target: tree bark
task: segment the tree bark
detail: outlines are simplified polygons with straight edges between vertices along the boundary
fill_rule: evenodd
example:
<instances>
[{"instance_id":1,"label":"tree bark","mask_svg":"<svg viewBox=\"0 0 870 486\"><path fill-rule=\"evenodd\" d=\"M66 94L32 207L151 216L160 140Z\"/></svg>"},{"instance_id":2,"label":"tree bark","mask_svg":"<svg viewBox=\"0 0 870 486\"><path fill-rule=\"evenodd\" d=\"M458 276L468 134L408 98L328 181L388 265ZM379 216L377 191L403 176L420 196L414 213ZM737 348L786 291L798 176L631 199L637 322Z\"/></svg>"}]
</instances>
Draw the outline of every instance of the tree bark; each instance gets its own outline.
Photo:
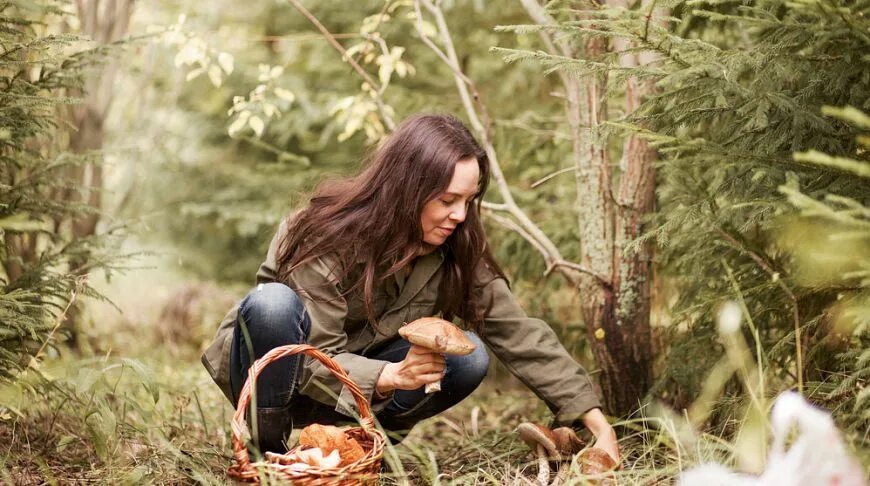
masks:
<instances>
[{"instance_id":1,"label":"tree bark","mask_svg":"<svg viewBox=\"0 0 870 486\"><path fill-rule=\"evenodd\" d=\"M569 112L580 111L580 115L569 115L572 124L579 120L579 125L572 126L576 171L578 222L581 237L582 263L597 273L610 276L608 286L586 276L581 277L579 288L582 297L581 310L591 348L601 372L599 380L607 409L612 414L625 415L636 409L649 387L651 380L649 353L649 281L641 278L643 265L637 264L637 254L624 255L623 249L633 225L624 217L638 213L617 205L613 195L613 172L607 152L607 141L598 137L600 127L607 115L606 93L608 78L604 75L588 76L582 84L583 107L569 106ZM599 37L586 41L583 54L588 58L599 58L607 49L607 42ZM634 161L635 151L630 151L622 155L633 161L632 167L641 167L644 161ZM626 186L626 173L621 181L620 195Z\"/></svg>"},{"instance_id":2,"label":"tree bark","mask_svg":"<svg viewBox=\"0 0 870 486\"><path fill-rule=\"evenodd\" d=\"M72 153L85 154L101 150L104 143L104 124L113 100L115 79L118 69L118 60L111 58L100 68L85 79L83 92L74 94L83 98L83 103L72 107L70 115L73 124L77 129L69 134L69 148ZM75 0L81 27L79 33L102 45L118 41L126 35L132 13L133 0ZM66 191L61 197L70 202L84 203L95 211L74 218L71 222L72 237L76 239L89 237L96 233L102 207L103 174L102 157L97 162L74 166L68 175L81 191ZM68 310L63 326L70 335L70 344L75 347L78 340L78 322L81 312L80 305L74 305ZM81 276L87 272L89 257L85 255L70 262L70 272Z\"/></svg>"},{"instance_id":3,"label":"tree bark","mask_svg":"<svg viewBox=\"0 0 870 486\"><path fill-rule=\"evenodd\" d=\"M626 251L628 244L641 234L642 217L654 209L654 172L655 152L646 142L635 136L628 136L624 142L620 163L619 183L614 196L614 170L607 153L607 139L601 139L599 129L607 117L607 76L602 73L581 78L560 73L566 92L566 113L573 141L578 221L581 238L581 263L595 274L605 276L604 281L587 273L579 274L578 287L583 300L580 308L593 354L601 371L599 381L607 410L614 415L624 416L637 408L652 384L652 343L650 325L650 300L652 247L642 244L637 251ZM557 43L542 34L550 54L599 59L609 48L607 41L601 37L590 38L578 49L563 41ZM643 96L651 91L652 86L630 78L626 85L626 112L631 113L638 107ZM534 0L521 0L533 19L540 24L554 24L552 20ZM624 67L636 66L641 60L634 53L621 55L619 63ZM629 46L615 41L614 47L622 53ZM614 4L623 0L610 0Z\"/></svg>"}]
</instances>

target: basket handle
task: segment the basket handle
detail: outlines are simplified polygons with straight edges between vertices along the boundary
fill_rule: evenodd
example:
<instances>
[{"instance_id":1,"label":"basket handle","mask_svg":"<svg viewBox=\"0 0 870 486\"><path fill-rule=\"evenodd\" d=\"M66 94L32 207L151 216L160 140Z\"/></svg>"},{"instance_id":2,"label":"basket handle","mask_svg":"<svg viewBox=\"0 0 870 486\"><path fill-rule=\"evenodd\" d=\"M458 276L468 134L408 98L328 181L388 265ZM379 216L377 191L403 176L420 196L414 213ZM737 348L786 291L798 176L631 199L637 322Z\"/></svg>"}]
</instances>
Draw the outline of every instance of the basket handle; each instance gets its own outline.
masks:
<instances>
[{"instance_id":1,"label":"basket handle","mask_svg":"<svg viewBox=\"0 0 870 486\"><path fill-rule=\"evenodd\" d=\"M353 396L360 412L360 425L367 430L373 429L374 423L371 408L358 385L351 379L338 363L315 347L307 344L300 344L296 345L286 345L275 347L253 363L249 368L248 377L241 390L236 410L231 420L231 424L234 454L239 463L248 463L249 459L247 449L241 437L249 432L244 417L249 404L252 390L252 384L267 365L281 358L298 354L303 354L318 360L342 382L349 389Z\"/></svg>"}]
</instances>

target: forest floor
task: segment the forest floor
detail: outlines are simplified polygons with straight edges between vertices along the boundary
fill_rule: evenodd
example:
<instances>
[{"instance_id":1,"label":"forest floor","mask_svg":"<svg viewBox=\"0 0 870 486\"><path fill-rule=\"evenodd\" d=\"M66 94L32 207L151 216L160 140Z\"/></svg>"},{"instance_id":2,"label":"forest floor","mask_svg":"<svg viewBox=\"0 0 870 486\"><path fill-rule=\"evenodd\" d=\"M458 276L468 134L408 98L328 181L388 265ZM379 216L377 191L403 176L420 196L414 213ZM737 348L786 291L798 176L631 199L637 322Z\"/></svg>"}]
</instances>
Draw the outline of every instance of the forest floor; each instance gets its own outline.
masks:
<instances>
[{"instance_id":1,"label":"forest floor","mask_svg":"<svg viewBox=\"0 0 870 486\"><path fill-rule=\"evenodd\" d=\"M19 376L14 385L0 386L0 483L20 485L86 483L109 484L230 484L226 471L233 461L230 419L234 411L199 362L200 348L210 339L226 305L220 299L232 301L245 289L207 291L186 294L160 283L173 280L165 275L142 272L106 286L108 296L123 312L110 305L90 306L81 352L57 351ZM537 465L531 452L516 434L517 424L530 420L549 425L552 416L542 401L499 366L494 366L481 387L456 407L417 425L400 446L388 446L383 457L390 471L382 476L382 484L537 485ZM746 416L718 421L728 425L714 433L695 433L683 417L664 407L649 407L637 418L615 424L620 440L623 470L616 472L619 485L672 483L680 471L710 460L751 470L763 467L766 425L743 427L749 421ZM218 316L205 315L178 325L187 335L158 326L172 295L181 296L185 314L198 298L204 308L217 308ZM588 484L574 461L564 484ZM737 437L732 442L721 437Z\"/></svg>"},{"instance_id":2,"label":"forest floor","mask_svg":"<svg viewBox=\"0 0 870 486\"><path fill-rule=\"evenodd\" d=\"M147 355L128 357L108 355L86 359L62 357L26 374L17 385L0 390L0 404L11 405L0 423L0 481L10 484L61 484L74 482L110 484L176 483L223 484L230 482L225 471L233 460L229 422L233 410L200 364L196 353L172 354L163 349L146 347ZM382 484L534 484L537 467L528 447L518 439L514 429L522 421L532 420L547 424L551 417L544 404L530 392L509 382L503 387L488 378L483 385L462 403L439 416L418 424L407 439L395 447L389 446L384 455L391 471L383 476ZM680 462L672 441L657 431L623 424L622 441L625 468L620 474L620 484L648 484L668 480L678 472ZM575 474L570 484L583 484L582 478Z\"/></svg>"},{"instance_id":3,"label":"forest floor","mask_svg":"<svg viewBox=\"0 0 870 486\"><path fill-rule=\"evenodd\" d=\"M122 357L107 351L103 356L86 358L63 356L28 371L14 386L0 387L0 483L20 485L86 483L109 484L231 484L225 470L232 464L232 442L229 424L233 410L200 364L198 352L171 352L160 347L144 345L140 356ZM548 424L552 416L541 400L511 378L488 376L483 385L459 405L417 425L407 439L397 446L388 446L383 457L390 471L382 476L381 485L461 484L466 485L536 485L537 465L531 453L515 432L518 424L527 420ZM734 429L713 434L693 432L682 418L654 408L647 416L615 424L620 438L623 470L616 472L618 485L672 484L681 470L712 460L732 466L763 466L765 439L754 440L740 419L726 421L741 431L733 442L721 437L735 437ZM574 461L564 484L590 484Z\"/></svg>"}]
</instances>

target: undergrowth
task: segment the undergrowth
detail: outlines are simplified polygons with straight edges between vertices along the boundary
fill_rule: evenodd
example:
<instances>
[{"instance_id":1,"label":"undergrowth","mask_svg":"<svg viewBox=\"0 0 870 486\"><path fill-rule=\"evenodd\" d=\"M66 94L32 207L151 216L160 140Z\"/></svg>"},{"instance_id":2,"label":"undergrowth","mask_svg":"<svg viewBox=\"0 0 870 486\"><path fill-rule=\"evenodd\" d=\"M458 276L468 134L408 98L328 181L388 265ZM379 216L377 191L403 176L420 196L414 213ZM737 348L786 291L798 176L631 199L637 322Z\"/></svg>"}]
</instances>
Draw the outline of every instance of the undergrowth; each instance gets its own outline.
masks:
<instances>
[{"instance_id":1,"label":"undergrowth","mask_svg":"<svg viewBox=\"0 0 870 486\"><path fill-rule=\"evenodd\" d=\"M232 461L229 421L233 411L201 367L195 354L180 357L158 350L138 359L107 356L84 359L62 358L24 376L16 385L1 390L3 410L0 441L4 446L0 458L0 480L9 484L55 484L79 481L106 484L228 484L225 471ZM514 485L533 484L537 469L528 448L517 437L514 430L521 421L549 422L549 413L529 391L514 385L501 386L489 380L469 398L444 414L419 424L400 446L389 447L385 455L390 471L383 476L382 485L414 484ZM619 484L669 484L682 470L699 463L713 461L739 467L741 443L723 429L698 435L684 418L662 408L647 407L643 416L616 423L623 455L623 470L618 473ZM584 484L575 463L567 484ZM731 421L737 430L750 419L736 416Z\"/></svg>"},{"instance_id":2,"label":"undergrowth","mask_svg":"<svg viewBox=\"0 0 870 486\"><path fill-rule=\"evenodd\" d=\"M232 441L229 425L233 410L199 362L198 342L170 346L155 340L152 322L158 320L158 306L134 301L121 303L128 310L123 327L109 314L93 313L100 340L78 356L64 351L30 368L11 385L0 387L0 483L22 485L83 483L114 484L229 484L226 469L232 464ZM757 472L763 465L768 440L766 419L776 391L754 385L759 375L752 370L753 362L740 362L743 352L720 357L720 377L715 372L707 374L709 404L699 399L691 409L677 413L663 405L647 405L634 416L614 424L620 439L623 470L616 472L619 485L671 484L681 471L712 461L740 470ZM515 433L518 423L531 420L548 425L552 416L540 399L496 366L478 390L460 404L442 414L418 424L402 444L388 447L384 455L388 468L381 481L383 485L536 485L537 466L531 452ZM866 429L845 427L852 421L840 413L852 413L855 403L838 398L830 384L807 383L807 393L834 413L853 451L867 472L870 460ZM565 484L585 484L577 464L571 464ZM725 385L736 381L747 393L723 394ZM116 282L118 295L137 296ZM163 292L159 286L151 285L153 292ZM815 398L833 397L828 403Z\"/></svg>"}]
</instances>

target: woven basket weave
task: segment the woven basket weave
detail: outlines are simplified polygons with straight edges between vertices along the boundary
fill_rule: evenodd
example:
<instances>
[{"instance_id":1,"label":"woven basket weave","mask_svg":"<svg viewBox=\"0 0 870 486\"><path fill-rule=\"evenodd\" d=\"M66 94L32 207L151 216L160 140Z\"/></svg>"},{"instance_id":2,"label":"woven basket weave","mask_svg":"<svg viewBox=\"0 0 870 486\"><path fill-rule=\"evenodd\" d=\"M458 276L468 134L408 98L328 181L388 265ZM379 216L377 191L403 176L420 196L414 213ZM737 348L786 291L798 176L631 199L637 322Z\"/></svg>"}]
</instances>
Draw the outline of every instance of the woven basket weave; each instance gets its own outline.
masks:
<instances>
[{"instance_id":1,"label":"woven basket weave","mask_svg":"<svg viewBox=\"0 0 870 486\"><path fill-rule=\"evenodd\" d=\"M315 486L325 485L334 486L365 486L377 483L386 439L383 433L375 427L371 408L359 387L334 360L311 345L287 345L274 348L253 363L249 370L249 375L241 391L237 407L231 422L234 456L234 463L228 470L228 475L241 481L258 483L262 476L275 476L292 481L294 485ZM346 435L355 439L362 447L366 454L359 460L343 467L331 468L312 467L302 471L290 469L289 465L281 464L282 459L287 459L285 455L269 453L266 461L251 462L245 442L245 438L250 437L245 417L250 400L252 384L267 365L281 358L296 354L304 354L320 361L348 388L354 397L360 414L360 427L353 427L345 430ZM288 456L300 448L296 447L287 452Z\"/></svg>"}]
</instances>

